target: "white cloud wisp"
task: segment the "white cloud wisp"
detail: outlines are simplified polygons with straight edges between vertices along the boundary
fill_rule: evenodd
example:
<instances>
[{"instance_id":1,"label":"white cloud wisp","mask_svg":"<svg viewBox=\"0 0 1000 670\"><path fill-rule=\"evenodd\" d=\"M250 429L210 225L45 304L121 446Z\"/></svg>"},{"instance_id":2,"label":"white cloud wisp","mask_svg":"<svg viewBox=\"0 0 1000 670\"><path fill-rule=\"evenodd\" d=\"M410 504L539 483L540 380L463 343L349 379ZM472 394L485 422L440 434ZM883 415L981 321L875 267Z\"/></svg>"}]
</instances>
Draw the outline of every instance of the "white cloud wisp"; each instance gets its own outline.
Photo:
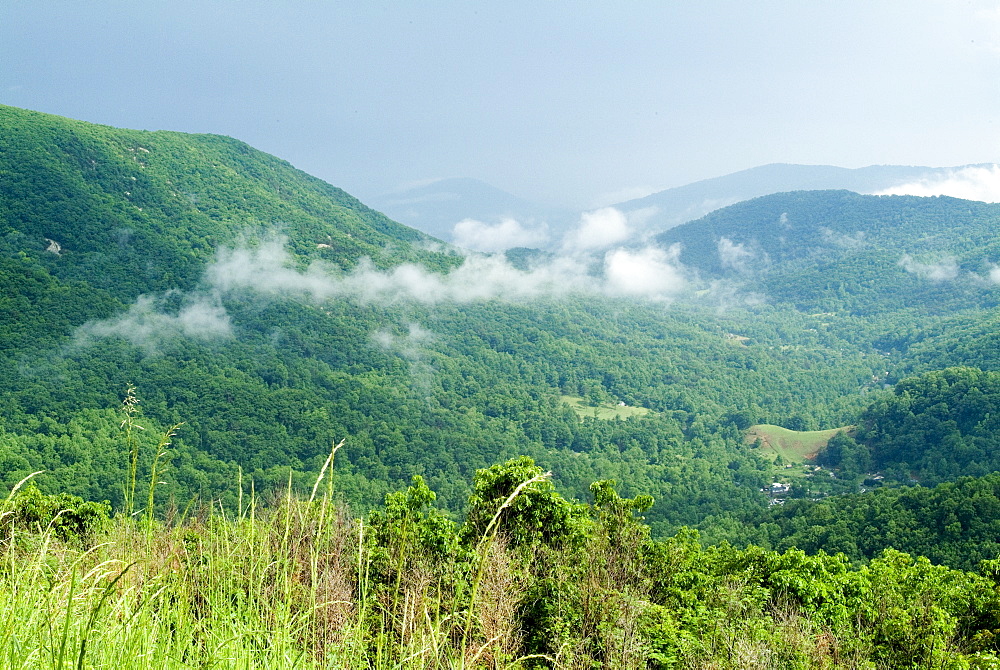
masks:
<instances>
[{"instance_id":1,"label":"white cloud wisp","mask_svg":"<svg viewBox=\"0 0 1000 670\"><path fill-rule=\"evenodd\" d=\"M904 270L921 278L936 282L948 281L956 279L959 274L959 268L955 259L951 258L947 258L937 263L923 263L915 260L909 254L905 254L898 263Z\"/></svg>"},{"instance_id":2,"label":"white cloud wisp","mask_svg":"<svg viewBox=\"0 0 1000 670\"><path fill-rule=\"evenodd\" d=\"M280 240L271 240L254 249L221 250L206 273L206 281L213 289L223 292L250 289L266 294L298 294L316 301L339 298L357 299L363 302L393 302L406 300L427 303L487 300L519 301L578 294L629 295L661 300L682 290L684 273L678 261L679 249L665 251L652 247L636 251L620 249L608 252L604 259L605 279L589 273L589 262L574 257L558 256L525 272L515 268L502 255L466 257L461 265L446 274L435 273L415 264L404 264L388 270L378 270L370 261L363 261L349 273L338 274L320 261L301 271L288 267L291 259Z\"/></svg>"},{"instance_id":3,"label":"white cloud wisp","mask_svg":"<svg viewBox=\"0 0 1000 670\"><path fill-rule=\"evenodd\" d=\"M608 292L612 294L638 296L657 301L665 301L676 295L685 288L686 282L679 262L680 246L675 244L668 250L650 247L636 251L618 249L607 253L605 257L605 270Z\"/></svg>"},{"instance_id":4,"label":"white cloud wisp","mask_svg":"<svg viewBox=\"0 0 1000 670\"><path fill-rule=\"evenodd\" d=\"M580 225L565 236L562 243L562 252L567 253L577 253L606 248L625 241L630 237L631 233L627 217L618 209L611 207L607 207L590 212L581 215Z\"/></svg>"},{"instance_id":5,"label":"white cloud wisp","mask_svg":"<svg viewBox=\"0 0 1000 670\"><path fill-rule=\"evenodd\" d=\"M214 338L230 336L233 328L220 298L241 291L252 291L260 295L297 297L318 303L338 299L350 299L365 303L389 304L407 301L428 304L447 302L463 303L494 300L517 302L577 295L598 295L668 301L686 288L685 270L678 260L680 248L676 245L667 250L654 247L610 250L601 259L603 274L594 272L592 257L557 256L528 270L518 270L502 255L468 255L459 266L447 273L436 273L409 262L384 271L365 258L350 272L342 272L324 262L316 260L304 269L295 268L283 238L271 238L254 247L221 248L205 272L200 290L184 296L171 291L161 297L142 295L125 313L114 318L86 323L77 332L77 343L87 343L98 337L118 336L152 351L166 339L176 337ZM183 302L174 314L165 307L169 299ZM383 346L399 346L376 333L374 340ZM411 331L410 341L418 341L424 333Z\"/></svg>"},{"instance_id":6,"label":"white cloud wisp","mask_svg":"<svg viewBox=\"0 0 1000 670\"><path fill-rule=\"evenodd\" d=\"M78 329L74 337L76 344L88 344L97 338L120 337L152 354L166 341L178 337L183 337L208 340L229 337L232 333L230 320L217 295L212 293L187 296L181 308L174 314L164 309L163 303L174 294L170 293L160 298L143 294L124 314L105 320L87 322Z\"/></svg>"},{"instance_id":7,"label":"white cloud wisp","mask_svg":"<svg viewBox=\"0 0 1000 670\"><path fill-rule=\"evenodd\" d=\"M725 237L721 237L717 244L717 250L722 268L729 268L741 273L746 274L752 271L752 263L754 259L754 253L741 243L736 243Z\"/></svg>"},{"instance_id":8,"label":"white cloud wisp","mask_svg":"<svg viewBox=\"0 0 1000 670\"><path fill-rule=\"evenodd\" d=\"M452 231L452 241L456 246L481 252L497 252L516 247L539 247L548 242L548 234L545 228L529 228L512 218L504 218L496 225L468 218L456 223Z\"/></svg>"},{"instance_id":9,"label":"white cloud wisp","mask_svg":"<svg viewBox=\"0 0 1000 670\"><path fill-rule=\"evenodd\" d=\"M874 195L895 195L936 196L941 195L964 199L988 202L1000 202L1000 165L987 166L970 166L950 171L942 176L914 181L877 192Z\"/></svg>"}]
</instances>

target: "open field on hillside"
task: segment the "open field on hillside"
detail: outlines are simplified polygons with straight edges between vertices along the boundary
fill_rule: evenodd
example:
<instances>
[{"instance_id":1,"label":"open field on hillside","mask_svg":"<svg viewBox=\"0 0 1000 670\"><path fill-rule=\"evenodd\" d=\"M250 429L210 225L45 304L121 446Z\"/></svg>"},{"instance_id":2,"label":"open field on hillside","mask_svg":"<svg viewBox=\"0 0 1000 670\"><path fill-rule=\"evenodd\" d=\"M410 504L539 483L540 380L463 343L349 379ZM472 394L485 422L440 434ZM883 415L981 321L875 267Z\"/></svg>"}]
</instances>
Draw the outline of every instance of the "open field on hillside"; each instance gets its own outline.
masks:
<instances>
[{"instance_id":1,"label":"open field on hillside","mask_svg":"<svg viewBox=\"0 0 1000 670\"><path fill-rule=\"evenodd\" d=\"M812 460L834 435L841 431L851 432L854 426L848 426L819 431L796 431L769 424L754 425L747 431L746 438L747 443L755 443L759 438L761 449L766 453L771 452L775 457L780 456L787 463L800 463L807 460Z\"/></svg>"},{"instance_id":2,"label":"open field on hillside","mask_svg":"<svg viewBox=\"0 0 1000 670\"><path fill-rule=\"evenodd\" d=\"M593 406L587 403L581 396L560 395L560 400L570 406L581 418L586 417L608 420L619 418L623 419L635 416L641 416L651 412L648 408L607 403L603 403L597 406Z\"/></svg>"}]
</instances>

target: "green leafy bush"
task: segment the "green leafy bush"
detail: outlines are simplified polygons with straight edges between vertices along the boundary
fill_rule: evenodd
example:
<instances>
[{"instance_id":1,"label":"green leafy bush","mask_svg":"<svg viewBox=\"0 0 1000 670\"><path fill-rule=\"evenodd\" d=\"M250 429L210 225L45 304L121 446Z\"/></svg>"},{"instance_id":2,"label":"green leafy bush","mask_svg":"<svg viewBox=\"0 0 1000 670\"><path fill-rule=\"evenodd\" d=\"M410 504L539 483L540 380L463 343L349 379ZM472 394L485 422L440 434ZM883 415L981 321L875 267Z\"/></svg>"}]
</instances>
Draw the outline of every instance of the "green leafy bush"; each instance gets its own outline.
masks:
<instances>
[{"instance_id":1,"label":"green leafy bush","mask_svg":"<svg viewBox=\"0 0 1000 670\"><path fill-rule=\"evenodd\" d=\"M8 536L15 529L37 532L51 531L63 541L85 544L106 527L110 517L111 507L107 501L101 502L85 501L79 497L64 493L54 494L44 494L33 484L29 484L17 492L0 507L0 523Z\"/></svg>"}]
</instances>

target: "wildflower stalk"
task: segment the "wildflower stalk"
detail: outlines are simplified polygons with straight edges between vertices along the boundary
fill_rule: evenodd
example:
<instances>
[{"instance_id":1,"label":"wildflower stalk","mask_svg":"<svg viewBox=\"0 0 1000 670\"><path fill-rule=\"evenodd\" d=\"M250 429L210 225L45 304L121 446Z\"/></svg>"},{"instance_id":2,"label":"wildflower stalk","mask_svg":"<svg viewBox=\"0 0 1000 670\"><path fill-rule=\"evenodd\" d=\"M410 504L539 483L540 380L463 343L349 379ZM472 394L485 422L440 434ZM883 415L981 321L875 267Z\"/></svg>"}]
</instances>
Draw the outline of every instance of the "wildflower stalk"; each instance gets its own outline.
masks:
<instances>
[{"instance_id":1,"label":"wildflower stalk","mask_svg":"<svg viewBox=\"0 0 1000 670\"><path fill-rule=\"evenodd\" d=\"M161 474L160 469L161 460L165 458L173 437L183 423L179 423L174 425L165 432L158 443L155 456L151 467L149 488L146 512L146 518L147 528L152 529L155 489L158 484L162 483L157 480Z\"/></svg>"},{"instance_id":2,"label":"wildflower stalk","mask_svg":"<svg viewBox=\"0 0 1000 670\"><path fill-rule=\"evenodd\" d=\"M122 404L122 409L124 417L119 427L125 430L125 444L129 454L129 475L124 487L124 511L126 516L131 517L134 512L135 495L136 491L139 450L139 445L135 430L145 430L141 425L135 424L135 417L139 412L139 400L136 395L136 387L131 383L127 385L126 396Z\"/></svg>"},{"instance_id":3,"label":"wildflower stalk","mask_svg":"<svg viewBox=\"0 0 1000 670\"><path fill-rule=\"evenodd\" d=\"M326 473L328 468L331 470L327 485L327 494L328 500L332 499L333 491L333 474L332 469L334 462L336 452L343 446L346 440L342 440L332 446L331 452L323 465L314 485L309 501L311 503L314 501L318 488Z\"/></svg>"}]
</instances>

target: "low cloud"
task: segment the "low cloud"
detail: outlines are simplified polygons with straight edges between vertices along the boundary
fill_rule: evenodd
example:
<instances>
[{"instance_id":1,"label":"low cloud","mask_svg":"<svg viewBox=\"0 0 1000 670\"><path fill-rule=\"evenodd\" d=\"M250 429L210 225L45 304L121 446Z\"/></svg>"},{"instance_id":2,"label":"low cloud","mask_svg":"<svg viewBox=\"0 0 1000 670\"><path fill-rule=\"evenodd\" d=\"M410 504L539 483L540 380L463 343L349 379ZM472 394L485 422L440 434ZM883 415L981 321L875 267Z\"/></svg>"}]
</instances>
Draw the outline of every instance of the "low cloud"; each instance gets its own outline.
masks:
<instances>
[{"instance_id":1,"label":"low cloud","mask_svg":"<svg viewBox=\"0 0 1000 670\"><path fill-rule=\"evenodd\" d=\"M206 281L213 289L224 293L239 290L253 290L260 293L301 296L315 301L342 298L384 303L411 301L427 303L491 300L519 301L578 294L630 295L657 298L676 293L683 284L683 271L678 261L679 246L666 251L653 247L637 250L616 249L603 256L604 279L591 272L590 259L566 256L556 257L525 272L515 268L501 255L471 255L448 274L434 273L416 264L404 264L388 270L380 270L364 259L353 271L344 274L321 262L315 262L301 271L291 267L291 257L284 248L283 240L271 240L253 249L221 250L206 273Z\"/></svg>"},{"instance_id":2,"label":"low cloud","mask_svg":"<svg viewBox=\"0 0 1000 670\"><path fill-rule=\"evenodd\" d=\"M628 228L643 228L647 226L651 220L655 218L661 211L660 207L655 205L632 210L625 212Z\"/></svg>"},{"instance_id":3,"label":"low cloud","mask_svg":"<svg viewBox=\"0 0 1000 670\"><path fill-rule=\"evenodd\" d=\"M642 239L648 240L656 233L662 231L663 227L659 221L662 210L657 206L650 206L624 212L630 236L633 240Z\"/></svg>"},{"instance_id":4,"label":"low cloud","mask_svg":"<svg viewBox=\"0 0 1000 670\"><path fill-rule=\"evenodd\" d=\"M204 283L224 293L242 289L252 288L263 294L285 294L308 295L318 299L332 297L331 280L324 262L313 262L304 272L291 267L291 255L284 249L286 238L270 238L254 248L245 247L236 249L222 248L217 252L215 261L206 268Z\"/></svg>"},{"instance_id":5,"label":"low cloud","mask_svg":"<svg viewBox=\"0 0 1000 670\"><path fill-rule=\"evenodd\" d=\"M627 217L618 209L611 207L607 207L582 214L579 226L564 237L562 245L562 250L567 253L578 253L607 248L625 241L630 237L631 233Z\"/></svg>"},{"instance_id":6,"label":"low cloud","mask_svg":"<svg viewBox=\"0 0 1000 670\"><path fill-rule=\"evenodd\" d=\"M952 258L948 258L936 263L923 263L915 260L910 255L906 254L900 260L898 264L908 272L916 275L921 278L936 282L947 281L953 280L959 276L959 268L957 262Z\"/></svg>"},{"instance_id":7,"label":"low cloud","mask_svg":"<svg viewBox=\"0 0 1000 670\"><path fill-rule=\"evenodd\" d=\"M1000 266L994 266L990 271L988 276L991 282L995 283L1000 284Z\"/></svg>"},{"instance_id":8,"label":"low cloud","mask_svg":"<svg viewBox=\"0 0 1000 670\"><path fill-rule=\"evenodd\" d=\"M728 280L714 280L709 283L707 291L704 295L707 300L715 304L716 309L720 314L734 307L753 307L766 303L765 295L754 292L748 292L742 284Z\"/></svg>"},{"instance_id":9,"label":"low cloud","mask_svg":"<svg viewBox=\"0 0 1000 670\"><path fill-rule=\"evenodd\" d=\"M424 303L459 302L496 299L519 300L565 294L577 287L585 287L593 282L579 263L568 259L560 259L526 272L519 271L508 263L503 256L468 255L459 266L447 274L434 273L416 264L404 264L388 270L381 270L365 259L346 274L318 260L302 271L291 267L292 257L285 251L282 240L270 240L253 249L223 249L206 272L206 282L220 291L253 290L259 293L298 296L319 302L330 299L349 298L367 302L415 301Z\"/></svg>"},{"instance_id":10,"label":"low cloud","mask_svg":"<svg viewBox=\"0 0 1000 670\"><path fill-rule=\"evenodd\" d=\"M686 282L679 261L680 246L675 244L667 250L651 247L635 251L619 249L607 253L605 257L605 273L607 280L607 292L611 294L638 296L660 301L669 299L684 289Z\"/></svg>"},{"instance_id":11,"label":"low cloud","mask_svg":"<svg viewBox=\"0 0 1000 670\"><path fill-rule=\"evenodd\" d=\"M990 202L1000 202L1000 165L987 166L972 166L948 171L941 175L919 180L876 192L875 195L902 195L931 196L942 195L971 200Z\"/></svg>"},{"instance_id":12,"label":"low cloud","mask_svg":"<svg viewBox=\"0 0 1000 670\"><path fill-rule=\"evenodd\" d=\"M721 237L717 244L717 250L722 267L736 270L738 272L745 274L752 272L752 264L755 254L742 243L736 243L725 237Z\"/></svg>"},{"instance_id":13,"label":"low cloud","mask_svg":"<svg viewBox=\"0 0 1000 670\"><path fill-rule=\"evenodd\" d=\"M452 240L456 246L482 252L497 252L516 247L540 247L548 241L548 234L545 228L528 228L513 218L505 218L495 225L469 218L459 222L453 227Z\"/></svg>"},{"instance_id":14,"label":"low cloud","mask_svg":"<svg viewBox=\"0 0 1000 670\"><path fill-rule=\"evenodd\" d=\"M149 352L154 352L166 341L179 337L202 339L215 339L230 337L232 332L229 316L220 303L217 295L201 295L189 296L175 313L168 309L166 303L180 296L175 292L170 292L161 297L143 295L124 313L114 318L86 323L78 329L75 338L76 344L88 344L97 338L120 337Z\"/></svg>"},{"instance_id":15,"label":"low cloud","mask_svg":"<svg viewBox=\"0 0 1000 670\"><path fill-rule=\"evenodd\" d=\"M387 352L397 355L408 362L410 381L414 388L422 393L429 394L432 388L432 381L436 373L435 369L427 360L427 345L435 339L435 334L416 323L408 323L406 334L398 334L386 329L379 330L370 335L374 344Z\"/></svg>"},{"instance_id":16,"label":"low cloud","mask_svg":"<svg viewBox=\"0 0 1000 670\"><path fill-rule=\"evenodd\" d=\"M425 359L426 345L435 339L434 333L415 323L409 323L405 334L397 334L387 329L378 330L371 335L372 342L385 351L399 356L408 362L411 380L419 387L427 389L434 374L434 369Z\"/></svg>"},{"instance_id":17,"label":"low cloud","mask_svg":"<svg viewBox=\"0 0 1000 670\"><path fill-rule=\"evenodd\" d=\"M864 245L865 235L865 231L858 231L853 234L839 233L827 227L821 227L820 231L824 242L838 247L850 249L854 248L858 248Z\"/></svg>"},{"instance_id":18,"label":"low cloud","mask_svg":"<svg viewBox=\"0 0 1000 670\"><path fill-rule=\"evenodd\" d=\"M419 359L424 345L434 339L434 333L415 323L409 323L407 327L407 333L403 335L398 335L386 330L379 330L372 334L372 339L383 349L397 353L408 359Z\"/></svg>"},{"instance_id":19,"label":"low cloud","mask_svg":"<svg viewBox=\"0 0 1000 670\"><path fill-rule=\"evenodd\" d=\"M668 300L686 288L685 270L678 260L680 246L668 248L614 249L597 258L590 256L557 256L524 272L512 266L503 255L468 254L459 266L447 273L435 273L413 263L382 270L365 258L348 273L322 261L315 261L305 267L296 267L294 258L285 248L286 239L274 237L250 247L220 249L204 273L201 288L186 296L174 291L158 296L142 296L122 316L86 324L77 332L77 343L87 344L100 337L118 336L150 351L170 337L210 338L229 337L233 330L221 300L226 296L249 291L261 296L292 297L318 303L339 298L381 304L416 302L425 304L497 300L515 302L579 295L636 297L659 301ZM381 330L372 335L375 344L411 359L432 334L413 324L405 337Z\"/></svg>"}]
</instances>

